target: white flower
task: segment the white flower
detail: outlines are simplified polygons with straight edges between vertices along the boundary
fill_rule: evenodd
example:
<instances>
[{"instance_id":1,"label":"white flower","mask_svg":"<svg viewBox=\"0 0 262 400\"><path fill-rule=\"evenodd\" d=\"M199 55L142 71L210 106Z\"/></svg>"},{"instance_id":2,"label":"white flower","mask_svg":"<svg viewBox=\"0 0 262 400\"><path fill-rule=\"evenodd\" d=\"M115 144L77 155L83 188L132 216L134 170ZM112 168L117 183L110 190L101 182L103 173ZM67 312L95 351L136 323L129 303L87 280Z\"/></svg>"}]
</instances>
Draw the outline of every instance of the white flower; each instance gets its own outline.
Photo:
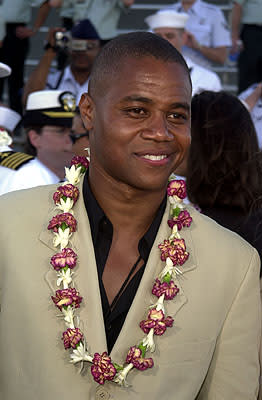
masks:
<instances>
[{"instance_id":1,"label":"white flower","mask_svg":"<svg viewBox=\"0 0 262 400\"><path fill-rule=\"evenodd\" d=\"M1 130L0 128L0 146L6 146L4 145L8 146L11 145L13 140L12 139L11 137L6 130Z\"/></svg>"},{"instance_id":2,"label":"white flower","mask_svg":"<svg viewBox=\"0 0 262 400\"><path fill-rule=\"evenodd\" d=\"M65 271L63 270L58 272L57 286L60 286L63 281L63 288L66 289L70 286L69 285L72 281L72 274L70 269L69 268Z\"/></svg>"},{"instance_id":3,"label":"white flower","mask_svg":"<svg viewBox=\"0 0 262 400\"><path fill-rule=\"evenodd\" d=\"M60 203L57 204L56 207L61 210L65 213L70 212L73 214L73 211L71 210L74 205L74 200L68 197L67 196L66 201L62 198L60 199Z\"/></svg>"},{"instance_id":4,"label":"white flower","mask_svg":"<svg viewBox=\"0 0 262 400\"><path fill-rule=\"evenodd\" d=\"M78 347L75 349L73 351L70 355L71 360L70 362L72 363L76 363L82 361L92 362L93 358L88 352L84 347L82 343L80 343Z\"/></svg>"},{"instance_id":5,"label":"white flower","mask_svg":"<svg viewBox=\"0 0 262 400\"><path fill-rule=\"evenodd\" d=\"M170 203L173 207L173 209L177 208L177 207L181 209L184 209L186 207L184 203L183 204L183 199L181 199L177 196L176 195L172 196L169 196L168 198ZM172 215L172 208L171 206L170 212Z\"/></svg>"},{"instance_id":6,"label":"white flower","mask_svg":"<svg viewBox=\"0 0 262 400\"><path fill-rule=\"evenodd\" d=\"M66 309L62 307L62 312L64 315L64 320L67 327L70 328L74 329L75 328L74 321L74 311L71 306L68 306L67 309Z\"/></svg>"},{"instance_id":7,"label":"white flower","mask_svg":"<svg viewBox=\"0 0 262 400\"><path fill-rule=\"evenodd\" d=\"M129 363L125 368L117 373L113 381L118 384L125 387L129 387L130 386L127 382L126 379L127 375L132 368L133 368L133 364L131 363Z\"/></svg>"},{"instance_id":8,"label":"white flower","mask_svg":"<svg viewBox=\"0 0 262 400\"><path fill-rule=\"evenodd\" d=\"M65 168L65 176L68 182L65 182L65 184L69 183L73 185L76 185L78 182L79 184L81 171L81 166L76 168L75 164L70 167L70 169L66 167Z\"/></svg>"},{"instance_id":9,"label":"white flower","mask_svg":"<svg viewBox=\"0 0 262 400\"><path fill-rule=\"evenodd\" d=\"M161 311L160 310L165 314L165 310L164 303L165 294L163 294L157 299L159 300L148 308L152 309L156 308L157 311Z\"/></svg>"},{"instance_id":10,"label":"white flower","mask_svg":"<svg viewBox=\"0 0 262 400\"><path fill-rule=\"evenodd\" d=\"M148 351L149 349L151 353L155 351L154 334L154 330L152 327L149 332L145 338L144 338L142 342L143 346L146 346L146 348Z\"/></svg>"},{"instance_id":11,"label":"white flower","mask_svg":"<svg viewBox=\"0 0 262 400\"><path fill-rule=\"evenodd\" d=\"M54 232L55 238L54 236L53 243L56 248L59 244L62 251L64 247L66 247L72 234L70 233L70 229L69 227L64 230L64 231L59 227L58 229L58 233Z\"/></svg>"},{"instance_id":12,"label":"white flower","mask_svg":"<svg viewBox=\"0 0 262 400\"><path fill-rule=\"evenodd\" d=\"M181 238L180 233L179 235L177 224L175 224L172 229L172 232L169 238L169 240L175 239L173 238L179 239Z\"/></svg>"},{"instance_id":13,"label":"white flower","mask_svg":"<svg viewBox=\"0 0 262 400\"><path fill-rule=\"evenodd\" d=\"M88 154L87 157L86 157L89 162L90 162L90 148L88 147L83 150L87 151Z\"/></svg>"},{"instance_id":14,"label":"white flower","mask_svg":"<svg viewBox=\"0 0 262 400\"><path fill-rule=\"evenodd\" d=\"M170 274L172 277L173 271L174 273L174 268L172 260L171 261L170 257L167 257L166 260L166 264L165 266L159 275L159 279L162 280L166 274Z\"/></svg>"}]
</instances>

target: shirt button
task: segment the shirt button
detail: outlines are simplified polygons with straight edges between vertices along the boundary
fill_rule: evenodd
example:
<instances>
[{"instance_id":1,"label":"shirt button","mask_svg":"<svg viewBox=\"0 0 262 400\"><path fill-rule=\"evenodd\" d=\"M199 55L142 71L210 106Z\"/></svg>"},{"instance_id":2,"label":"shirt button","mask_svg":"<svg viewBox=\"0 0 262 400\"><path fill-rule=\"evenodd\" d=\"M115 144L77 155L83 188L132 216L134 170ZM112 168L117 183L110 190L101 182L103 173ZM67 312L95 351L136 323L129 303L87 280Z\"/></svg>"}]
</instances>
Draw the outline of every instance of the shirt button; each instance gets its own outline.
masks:
<instances>
[{"instance_id":1,"label":"shirt button","mask_svg":"<svg viewBox=\"0 0 262 400\"><path fill-rule=\"evenodd\" d=\"M110 395L106 389L102 387L98 387L100 388L97 388L96 393L96 400L108 400L110 397Z\"/></svg>"}]
</instances>

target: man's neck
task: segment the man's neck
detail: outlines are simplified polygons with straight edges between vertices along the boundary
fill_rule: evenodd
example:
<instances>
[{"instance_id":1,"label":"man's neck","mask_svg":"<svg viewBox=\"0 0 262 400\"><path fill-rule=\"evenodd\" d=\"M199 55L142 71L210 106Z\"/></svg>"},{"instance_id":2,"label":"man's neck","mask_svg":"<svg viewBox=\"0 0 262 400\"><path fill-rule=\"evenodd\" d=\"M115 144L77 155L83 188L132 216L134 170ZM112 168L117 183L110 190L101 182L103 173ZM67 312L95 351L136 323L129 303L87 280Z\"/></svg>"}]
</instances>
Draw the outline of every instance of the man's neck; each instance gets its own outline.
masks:
<instances>
[{"instance_id":1,"label":"man's neck","mask_svg":"<svg viewBox=\"0 0 262 400\"><path fill-rule=\"evenodd\" d=\"M83 85L89 78L90 72L90 70L83 70L75 69L71 67L70 67L72 74L74 78L79 85Z\"/></svg>"},{"instance_id":2,"label":"man's neck","mask_svg":"<svg viewBox=\"0 0 262 400\"><path fill-rule=\"evenodd\" d=\"M123 183L115 181L113 178L104 175L99 171L91 167L89 170L89 183L93 193L97 201L113 225L115 230L128 232L138 237L142 237L146 232L150 226L164 197L166 192L166 188L156 191L140 190Z\"/></svg>"},{"instance_id":3,"label":"man's neck","mask_svg":"<svg viewBox=\"0 0 262 400\"><path fill-rule=\"evenodd\" d=\"M182 5L185 11L186 11L191 8L196 1L197 0L182 0Z\"/></svg>"}]
</instances>

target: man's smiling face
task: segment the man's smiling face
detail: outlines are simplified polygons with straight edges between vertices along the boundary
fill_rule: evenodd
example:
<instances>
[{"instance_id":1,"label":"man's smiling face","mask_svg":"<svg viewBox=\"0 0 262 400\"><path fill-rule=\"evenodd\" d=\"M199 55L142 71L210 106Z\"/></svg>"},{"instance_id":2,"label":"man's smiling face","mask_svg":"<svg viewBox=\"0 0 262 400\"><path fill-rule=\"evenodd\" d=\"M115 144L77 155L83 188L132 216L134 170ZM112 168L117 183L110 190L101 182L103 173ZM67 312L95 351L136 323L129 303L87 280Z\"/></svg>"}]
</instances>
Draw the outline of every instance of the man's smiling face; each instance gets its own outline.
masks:
<instances>
[{"instance_id":1,"label":"man's smiling face","mask_svg":"<svg viewBox=\"0 0 262 400\"><path fill-rule=\"evenodd\" d=\"M191 86L187 72L183 66L175 62L166 62L153 57L133 58L129 57L121 66L106 88L103 96L95 94L91 100L88 95L82 103L82 113L90 133L91 166L99 169L104 176L132 187L143 190L157 190L165 187L169 176L182 161L190 142L190 116Z\"/></svg>"}]
</instances>

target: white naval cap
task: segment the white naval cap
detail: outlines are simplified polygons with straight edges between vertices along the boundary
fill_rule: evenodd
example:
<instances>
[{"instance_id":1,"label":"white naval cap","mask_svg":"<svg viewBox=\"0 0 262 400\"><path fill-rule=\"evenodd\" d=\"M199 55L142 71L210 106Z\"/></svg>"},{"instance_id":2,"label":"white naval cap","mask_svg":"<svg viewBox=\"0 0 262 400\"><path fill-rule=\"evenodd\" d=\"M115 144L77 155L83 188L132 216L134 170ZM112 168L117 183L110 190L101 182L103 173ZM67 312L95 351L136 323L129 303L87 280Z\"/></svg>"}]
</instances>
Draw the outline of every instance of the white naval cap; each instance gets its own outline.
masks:
<instances>
[{"instance_id":1,"label":"white naval cap","mask_svg":"<svg viewBox=\"0 0 262 400\"><path fill-rule=\"evenodd\" d=\"M2 78L6 77L10 75L12 71L10 67L9 66L5 64L0 62L0 78Z\"/></svg>"},{"instance_id":2,"label":"white naval cap","mask_svg":"<svg viewBox=\"0 0 262 400\"><path fill-rule=\"evenodd\" d=\"M159 28L185 28L186 23L189 17L186 13L179 13L173 10L169 9L165 10L161 10L156 13L151 15L146 18L145 17L145 21L148 25L151 30L153 30Z\"/></svg>"},{"instance_id":3,"label":"white naval cap","mask_svg":"<svg viewBox=\"0 0 262 400\"><path fill-rule=\"evenodd\" d=\"M42 90L40 91L32 92L28 97L26 107L26 111L32 110L36 110L55 109L63 107L64 108L66 102L70 101L74 102L76 97L70 92L66 92L62 90ZM75 108L75 104L72 104L72 108Z\"/></svg>"},{"instance_id":4,"label":"white naval cap","mask_svg":"<svg viewBox=\"0 0 262 400\"><path fill-rule=\"evenodd\" d=\"M13 132L15 128L21 119L22 118L21 115L14 111L9 108L2 106L0 106L0 126L6 129L11 132Z\"/></svg>"},{"instance_id":5,"label":"white naval cap","mask_svg":"<svg viewBox=\"0 0 262 400\"><path fill-rule=\"evenodd\" d=\"M26 109L25 114L23 120L24 127L36 125L42 126L46 125L50 125L71 126L73 118L75 114L76 104L76 99L74 94L69 91L55 90L42 90L40 91L32 92L28 97L26 105Z\"/></svg>"}]
</instances>

